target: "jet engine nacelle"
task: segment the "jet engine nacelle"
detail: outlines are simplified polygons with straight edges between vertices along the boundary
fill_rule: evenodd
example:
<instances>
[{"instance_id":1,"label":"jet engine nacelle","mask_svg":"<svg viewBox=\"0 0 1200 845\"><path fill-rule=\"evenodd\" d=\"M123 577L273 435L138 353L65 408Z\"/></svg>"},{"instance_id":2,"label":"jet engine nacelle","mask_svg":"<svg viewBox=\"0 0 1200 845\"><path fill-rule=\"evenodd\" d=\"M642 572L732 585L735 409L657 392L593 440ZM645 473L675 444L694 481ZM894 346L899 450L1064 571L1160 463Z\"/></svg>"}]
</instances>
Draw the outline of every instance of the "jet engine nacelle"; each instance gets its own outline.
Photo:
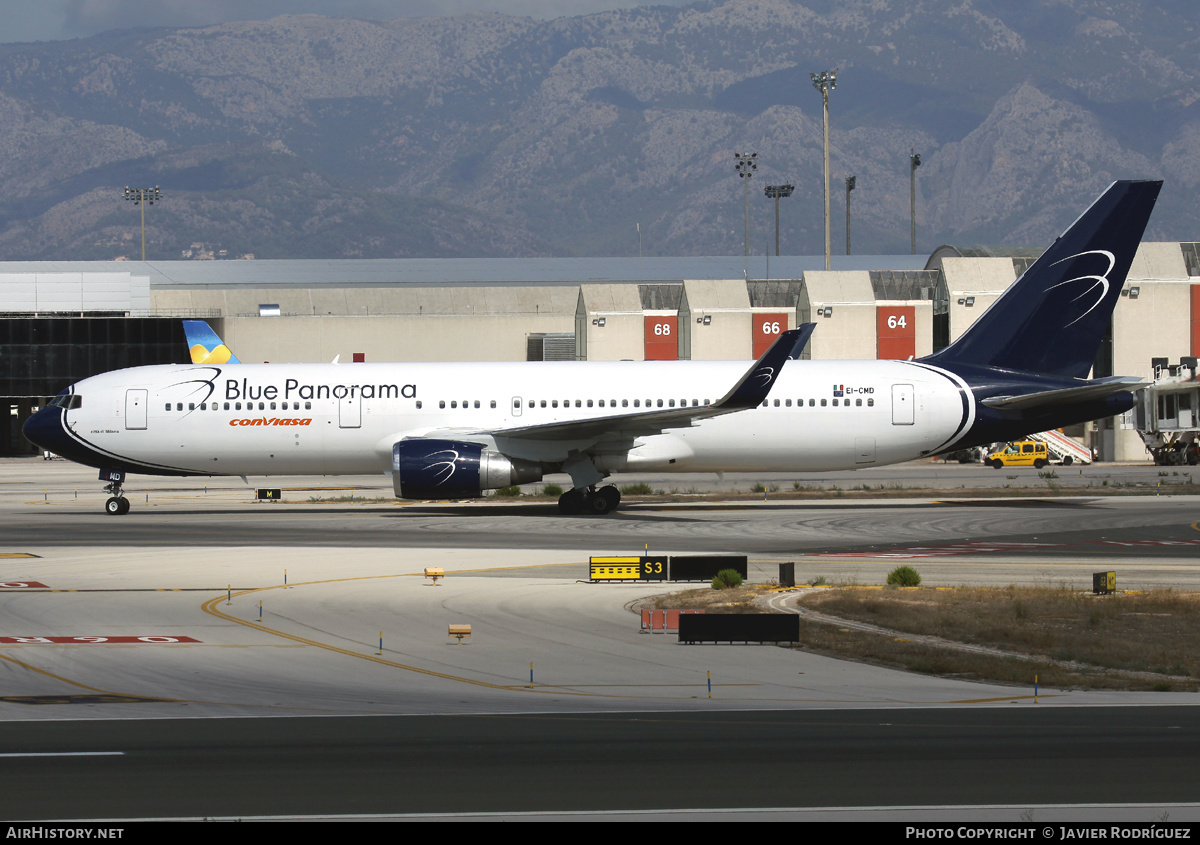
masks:
<instances>
[{"instance_id":1,"label":"jet engine nacelle","mask_svg":"<svg viewBox=\"0 0 1200 845\"><path fill-rule=\"evenodd\" d=\"M439 499L480 497L485 490L541 480L543 474L539 464L518 459L511 459L500 453L488 450L482 444L438 439L414 439L396 442L393 447L393 486L396 497L406 499Z\"/></svg>"}]
</instances>

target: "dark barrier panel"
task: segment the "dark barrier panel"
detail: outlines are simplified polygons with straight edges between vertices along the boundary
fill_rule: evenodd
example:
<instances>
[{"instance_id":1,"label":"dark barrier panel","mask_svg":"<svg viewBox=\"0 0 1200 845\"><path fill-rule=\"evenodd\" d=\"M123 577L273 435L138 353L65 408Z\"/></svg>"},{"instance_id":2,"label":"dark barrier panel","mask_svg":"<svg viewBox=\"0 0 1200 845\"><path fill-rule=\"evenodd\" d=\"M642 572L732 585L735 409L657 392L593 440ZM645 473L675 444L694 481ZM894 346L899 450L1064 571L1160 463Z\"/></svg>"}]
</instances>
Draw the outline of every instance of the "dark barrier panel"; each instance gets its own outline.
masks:
<instances>
[{"instance_id":1,"label":"dark barrier panel","mask_svg":"<svg viewBox=\"0 0 1200 845\"><path fill-rule=\"evenodd\" d=\"M779 563L779 585L782 587L795 587L795 562Z\"/></svg>"},{"instance_id":2,"label":"dark barrier panel","mask_svg":"<svg viewBox=\"0 0 1200 845\"><path fill-rule=\"evenodd\" d=\"M743 555L673 555L670 559L670 581L711 581L720 570L735 569L744 580L748 579L748 570L747 557Z\"/></svg>"},{"instance_id":3,"label":"dark barrier panel","mask_svg":"<svg viewBox=\"0 0 1200 845\"><path fill-rule=\"evenodd\" d=\"M685 643L708 642L787 642L794 643L799 641L799 616L778 614L686 614L679 617L679 642Z\"/></svg>"}]
</instances>

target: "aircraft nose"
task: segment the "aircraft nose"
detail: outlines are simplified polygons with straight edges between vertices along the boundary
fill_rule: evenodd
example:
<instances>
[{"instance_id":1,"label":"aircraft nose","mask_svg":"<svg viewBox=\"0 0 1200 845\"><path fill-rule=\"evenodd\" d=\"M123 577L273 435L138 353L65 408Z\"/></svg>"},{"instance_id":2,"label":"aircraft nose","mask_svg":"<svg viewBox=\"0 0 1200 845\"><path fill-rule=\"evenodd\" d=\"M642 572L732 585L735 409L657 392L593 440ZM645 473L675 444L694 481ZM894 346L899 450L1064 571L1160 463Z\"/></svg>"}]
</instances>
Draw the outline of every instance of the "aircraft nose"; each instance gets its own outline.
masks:
<instances>
[{"instance_id":1,"label":"aircraft nose","mask_svg":"<svg viewBox=\"0 0 1200 845\"><path fill-rule=\"evenodd\" d=\"M34 413L26 420L22 430L24 435L30 442L43 449L62 455L69 450L67 446L68 441L63 428L61 416L63 412L62 408L54 406L47 406Z\"/></svg>"}]
</instances>

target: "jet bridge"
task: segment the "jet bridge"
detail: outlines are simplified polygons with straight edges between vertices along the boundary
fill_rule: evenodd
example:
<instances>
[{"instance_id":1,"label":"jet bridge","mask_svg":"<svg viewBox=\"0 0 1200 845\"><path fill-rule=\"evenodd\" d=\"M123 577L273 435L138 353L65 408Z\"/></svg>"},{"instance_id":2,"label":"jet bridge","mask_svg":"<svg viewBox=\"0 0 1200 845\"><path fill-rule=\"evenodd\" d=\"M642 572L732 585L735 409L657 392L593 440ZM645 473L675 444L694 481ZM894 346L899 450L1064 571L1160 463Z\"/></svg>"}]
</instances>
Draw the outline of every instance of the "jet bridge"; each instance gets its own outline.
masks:
<instances>
[{"instance_id":1,"label":"jet bridge","mask_svg":"<svg viewBox=\"0 0 1200 845\"><path fill-rule=\"evenodd\" d=\"M1197 357L1183 357L1178 364L1172 365L1167 358L1152 358L1155 383L1137 392L1137 402L1132 410L1134 425L1157 465L1195 465L1200 462L1200 382L1197 378Z\"/></svg>"}]
</instances>

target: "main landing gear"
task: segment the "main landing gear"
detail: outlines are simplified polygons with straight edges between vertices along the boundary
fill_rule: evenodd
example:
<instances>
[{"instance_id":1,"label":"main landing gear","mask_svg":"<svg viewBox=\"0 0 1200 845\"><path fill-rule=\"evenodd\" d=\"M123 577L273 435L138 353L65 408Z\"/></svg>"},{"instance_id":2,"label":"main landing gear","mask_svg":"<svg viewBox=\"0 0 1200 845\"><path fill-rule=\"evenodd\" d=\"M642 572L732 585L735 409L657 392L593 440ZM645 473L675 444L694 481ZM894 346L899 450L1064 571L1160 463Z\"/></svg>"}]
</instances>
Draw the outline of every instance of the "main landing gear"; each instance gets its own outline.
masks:
<instances>
[{"instance_id":1,"label":"main landing gear","mask_svg":"<svg viewBox=\"0 0 1200 845\"><path fill-rule=\"evenodd\" d=\"M599 488L590 487L586 488L576 488L568 491L561 495L558 504L560 512L565 515L588 514L600 515L608 513L616 509L620 501L620 492L616 486L609 485Z\"/></svg>"}]
</instances>

